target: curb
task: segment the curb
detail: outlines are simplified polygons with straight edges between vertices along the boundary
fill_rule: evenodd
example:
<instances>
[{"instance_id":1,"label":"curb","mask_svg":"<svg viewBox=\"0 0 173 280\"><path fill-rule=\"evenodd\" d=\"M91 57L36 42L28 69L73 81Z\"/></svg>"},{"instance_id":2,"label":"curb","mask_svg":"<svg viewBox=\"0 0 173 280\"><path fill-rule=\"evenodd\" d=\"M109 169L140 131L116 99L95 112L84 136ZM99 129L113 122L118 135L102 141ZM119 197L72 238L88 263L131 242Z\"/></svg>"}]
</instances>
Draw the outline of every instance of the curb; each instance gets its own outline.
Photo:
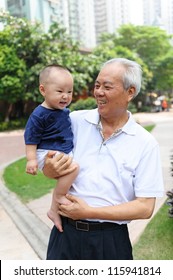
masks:
<instances>
[{"instance_id":1,"label":"curb","mask_svg":"<svg viewBox=\"0 0 173 280\"><path fill-rule=\"evenodd\" d=\"M21 232L34 250L40 259L44 260L46 258L46 254L48 242L48 240L50 233L50 228L46 225L25 205L19 200L17 196L6 188L3 183L1 179L0 180L0 202L10 217Z\"/></svg>"}]
</instances>

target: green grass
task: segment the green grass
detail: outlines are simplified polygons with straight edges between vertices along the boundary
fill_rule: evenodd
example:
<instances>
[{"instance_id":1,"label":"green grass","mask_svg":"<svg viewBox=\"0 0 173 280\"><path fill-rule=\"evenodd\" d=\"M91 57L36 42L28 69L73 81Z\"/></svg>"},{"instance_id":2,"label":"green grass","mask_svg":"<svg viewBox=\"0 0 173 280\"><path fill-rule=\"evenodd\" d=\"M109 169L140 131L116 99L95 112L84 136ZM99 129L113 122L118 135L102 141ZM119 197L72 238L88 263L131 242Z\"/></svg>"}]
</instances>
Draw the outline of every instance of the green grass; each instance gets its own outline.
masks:
<instances>
[{"instance_id":1,"label":"green grass","mask_svg":"<svg viewBox=\"0 0 173 280\"><path fill-rule=\"evenodd\" d=\"M133 251L134 259L137 260L173 260L173 218L168 217L168 212L169 206L168 206L164 204L160 209L158 212L149 223L141 236L139 240L133 247Z\"/></svg>"},{"instance_id":2,"label":"green grass","mask_svg":"<svg viewBox=\"0 0 173 280\"><path fill-rule=\"evenodd\" d=\"M155 125L156 124L152 124L144 127L148 132L150 132L154 129Z\"/></svg>"},{"instance_id":3,"label":"green grass","mask_svg":"<svg viewBox=\"0 0 173 280\"><path fill-rule=\"evenodd\" d=\"M56 181L45 177L40 171L37 176L36 174L35 176L28 174L25 173L26 159L27 158L23 158L11 164L7 167L6 168L3 174L3 178L7 187L13 192L15 192L20 198L23 202L27 202L34 199L39 198L44 195L51 191L51 189L55 187L56 183Z\"/></svg>"}]
</instances>

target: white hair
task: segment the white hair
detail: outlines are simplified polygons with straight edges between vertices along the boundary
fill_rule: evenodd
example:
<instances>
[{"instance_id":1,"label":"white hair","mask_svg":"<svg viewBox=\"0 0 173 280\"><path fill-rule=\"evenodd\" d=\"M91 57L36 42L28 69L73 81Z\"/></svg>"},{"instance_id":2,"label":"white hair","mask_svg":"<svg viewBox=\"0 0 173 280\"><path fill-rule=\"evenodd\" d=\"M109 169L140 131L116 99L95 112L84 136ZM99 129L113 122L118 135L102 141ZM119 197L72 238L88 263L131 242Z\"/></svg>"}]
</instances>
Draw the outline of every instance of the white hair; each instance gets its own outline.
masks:
<instances>
[{"instance_id":1,"label":"white hair","mask_svg":"<svg viewBox=\"0 0 173 280\"><path fill-rule=\"evenodd\" d=\"M103 67L107 65L108 64L113 64L111 63L118 64L124 66L125 70L124 72L124 76L122 77L124 88L127 90L130 86L134 86L135 88L135 93L134 97L136 97L140 91L142 78L142 69L140 65L136 62L125 58L114 58L110 60L109 60L103 64Z\"/></svg>"}]
</instances>

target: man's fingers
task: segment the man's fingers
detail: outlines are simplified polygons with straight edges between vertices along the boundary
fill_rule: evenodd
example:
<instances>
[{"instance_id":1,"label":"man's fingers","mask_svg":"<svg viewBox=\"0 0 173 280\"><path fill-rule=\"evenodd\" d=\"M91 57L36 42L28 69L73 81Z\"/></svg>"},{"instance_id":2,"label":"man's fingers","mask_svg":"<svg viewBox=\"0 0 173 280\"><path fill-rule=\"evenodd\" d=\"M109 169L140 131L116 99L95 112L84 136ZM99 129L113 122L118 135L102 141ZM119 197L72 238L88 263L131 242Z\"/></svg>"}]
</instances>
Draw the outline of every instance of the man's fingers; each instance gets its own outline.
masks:
<instances>
[{"instance_id":1,"label":"man's fingers","mask_svg":"<svg viewBox=\"0 0 173 280\"><path fill-rule=\"evenodd\" d=\"M58 214L64 217L68 217L68 215L63 212L60 210L59 209Z\"/></svg>"},{"instance_id":2,"label":"man's fingers","mask_svg":"<svg viewBox=\"0 0 173 280\"><path fill-rule=\"evenodd\" d=\"M56 167L58 171L64 173L61 175L65 174L69 173L69 167L72 161L72 157L71 159L68 155L62 155L59 159L58 155L59 156L58 154L55 158L56 163ZM66 173L66 169L68 169L67 173ZM71 170L71 167L70 168Z\"/></svg>"},{"instance_id":3,"label":"man's fingers","mask_svg":"<svg viewBox=\"0 0 173 280\"><path fill-rule=\"evenodd\" d=\"M74 171L76 168L75 166L71 166L72 160L72 158L65 154L61 153L55 156L56 151L49 151L45 160L45 164L43 168L43 172L45 176L52 178L57 179L60 177L70 173Z\"/></svg>"},{"instance_id":4,"label":"man's fingers","mask_svg":"<svg viewBox=\"0 0 173 280\"><path fill-rule=\"evenodd\" d=\"M75 196L68 194L66 194L66 198L72 202L77 201L77 198Z\"/></svg>"},{"instance_id":5,"label":"man's fingers","mask_svg":"<svg viewBox=\"0 0 173 280\"><path fill-rule=\"evenodd\" d=\"M59 158L59 163L60 163L62 168L68 168L68 167L71 163L72 162L72 158L67 155L64 154L63 153L61 158ZM57 156L56 158L58 159Z\"/></svg>"},{"instance_id":6,"label":"man's fingers","mask_svg":"<svg viewBox=\"0 0 173 280\"><path fill-rule=\"evenodd\" d=\"M75 167L70 167L70 168L63 170L64 169L60 170L59 168L59 172L61 172L61 176L67 175L68 174L72 172L77 168ZM57 179L60 177L56 177Z\"/></svg>"}]
</instances>

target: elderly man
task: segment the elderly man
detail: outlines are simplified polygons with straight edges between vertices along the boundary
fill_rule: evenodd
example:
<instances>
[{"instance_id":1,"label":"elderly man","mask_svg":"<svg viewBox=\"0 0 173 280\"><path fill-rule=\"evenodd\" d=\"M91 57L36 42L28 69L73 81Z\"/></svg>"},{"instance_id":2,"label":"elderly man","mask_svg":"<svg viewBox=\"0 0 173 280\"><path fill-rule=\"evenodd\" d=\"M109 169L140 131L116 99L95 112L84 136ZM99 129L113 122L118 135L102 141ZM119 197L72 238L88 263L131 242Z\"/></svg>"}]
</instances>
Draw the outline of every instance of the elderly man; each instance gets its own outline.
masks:
<instances>
[{"instance_id":1,"label":"elderly man","mask_svg":"<svg viewBox=\"0 0 173 280\"><path fill-rule=\"evenodd\" d=\"M98 108L93 110L85 110L73 112L71 114L72 127L74 135L74 158L81 168L78 176L72 185L67 198L72 202L68 205L61 205L59 209L59 213L62 217L63 229L62 233L58 231L56 227L53 228L50 237L47 255L47 259L72 260L98 260L133 259L132 252L132 248L128 233L127 224L132 220L150 218L153 212L156 198L163 195L163 182L158 144L151 134L138 124L134 120L131 114L127 109L129 103L140 91L142 71L140 65L133 61L123 58L115 58L105 63L102 68L95 82L94 93L97 102ZM49 153L45 163L44 174L49 177L53 178L61 176L73 170L69 167L71 160L65 155L60 155L56 157L52 157L53 153Z\"/></svg>"}]
</instances>

